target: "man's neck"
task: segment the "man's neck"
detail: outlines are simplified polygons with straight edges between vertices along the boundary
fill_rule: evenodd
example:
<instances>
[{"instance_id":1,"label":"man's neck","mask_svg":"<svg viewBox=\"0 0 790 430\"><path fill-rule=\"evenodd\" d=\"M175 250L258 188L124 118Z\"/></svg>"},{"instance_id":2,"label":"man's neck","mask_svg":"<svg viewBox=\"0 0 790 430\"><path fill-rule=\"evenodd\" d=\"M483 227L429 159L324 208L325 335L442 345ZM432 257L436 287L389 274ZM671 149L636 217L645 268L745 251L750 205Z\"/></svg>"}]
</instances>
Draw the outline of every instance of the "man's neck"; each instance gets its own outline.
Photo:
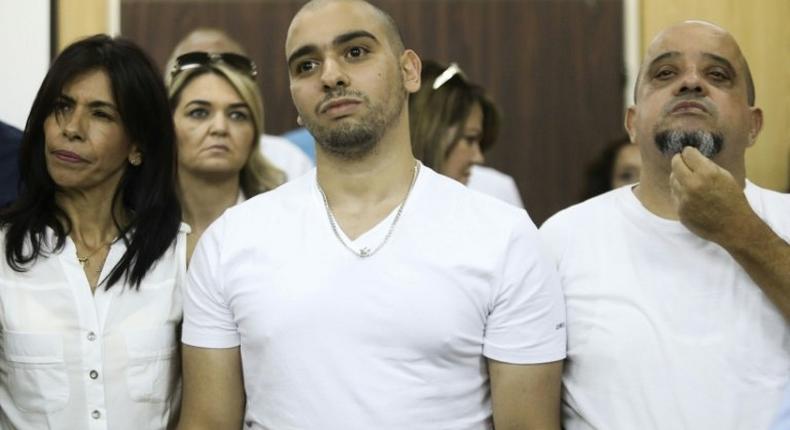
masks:
<instances>
[{"instance_id":1,"label":"man's neck","mask_svg":"<svg viewBox=\"0 0 790 430\"><path fill-rule=\"evenodd\" d=\"M654 175L649 173L644 169L641 175L639 184L632 191L637 198L646 209L655 215L662 218L673 220L679 220L677 206L673 203L669 181L669 174L664 174Z\"/></svg>"},{"instance_id":2,"label":"man's neck","mask_svg":"<svg viewBox=\"0 0 790 430\"><path fill-rule=\"evenodd\" d=\"M317 179L335 219L347 236L353 240L377 224L403 202L408 194L415 174L416 161L412 154L407 121L389 130L368 154L358 159L345 159L328 153L319 147L317 151Z\"/></svg>"},{"instance_id":3,"label":"man's neck","mask_svg":"<svg viewBox=\"0 0 790 430\"><path fill-rule=\"evenodd\" d=\"M404 126L396 126L387 131L369 153L358 159L348 159L334 155L318 147L316 157L318 182L333 206L342 205L346 202L354 204L374 204L387 199L394 194L401 194L411 184L413 168L416 162L412 153L407 121Z\"/></svg>"}]
</instances>

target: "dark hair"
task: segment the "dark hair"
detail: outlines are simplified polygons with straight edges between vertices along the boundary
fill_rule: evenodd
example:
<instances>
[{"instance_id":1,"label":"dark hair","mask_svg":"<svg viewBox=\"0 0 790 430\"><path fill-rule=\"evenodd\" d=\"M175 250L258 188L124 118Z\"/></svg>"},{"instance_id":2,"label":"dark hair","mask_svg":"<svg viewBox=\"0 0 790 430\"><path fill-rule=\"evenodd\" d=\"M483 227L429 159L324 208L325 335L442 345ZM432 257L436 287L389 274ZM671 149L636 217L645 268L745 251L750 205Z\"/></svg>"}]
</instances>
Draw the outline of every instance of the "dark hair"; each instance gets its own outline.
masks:
<instances>
[{"instance_id":1,"label":"dark hair","mask_svg":"<svg viewBox=\"0 0 790 430\"><path fill-rule=\"evenodd\" d=\"M122 278L138 289L147 272L168 249L178 234L181 212L175 192L175 133L165 88L154 64L140 48L128 40L101 35L96 35L71 44L55 59L34 100L23 135L20 153L21 188L19 197L13 205L0 213L0 228L6 229L6 261L13 270L23 272L39 258L62 249L73 225L67 215L57 204L55 196L59 189L46 168L44 122L52 112L57 99L61 96L63 87L82 74L97 70L105 71L111 83L112 93L126 134L142 153L142 164L138 166L127 165L113 197L112 210L113 221L127 247L126 252L104 280L107 290ZM47 243L47 228L51 228L56 238L55 244ZM116 217L119 208L129 223L123 226Z\"/></svg>"},{"instance_id":2,"label":"dark hair","mask_svg":"<svg viewBox=\"0 0 790 430\"><path fill-rule=\"evenodd\" d=\"M436 78L447 70L447 66L431 60L424 60L422 68L421 77L422 83L419 91L409 96L409 116L412 147L414 155L426 165L437 171L441 169L447 155L462 137L463 131L460 126L449 144L445 145L447 131L452 127L463 124L475 104L479 103L483 112L483 126L480 147L484 152L495 143L499 133L500 115L496 106L486 95L482 87L468 81L460 72L454 75L437 89L432 88Z\"/></svg>"},{"instance_id":3,"label":"dark hair","mask_svg":"<svg viewBox=\"0 0 790 430\"><path fill-rule=\"evenodd\" d=\"M584 192L582 196L582 201L612 190L612 178L615 162L621 150L625 147L632 144L628 135L623 135L609 142L602 152L599 155L587 168L585 173L586 181Z\"/></svg>"}]
</instances>

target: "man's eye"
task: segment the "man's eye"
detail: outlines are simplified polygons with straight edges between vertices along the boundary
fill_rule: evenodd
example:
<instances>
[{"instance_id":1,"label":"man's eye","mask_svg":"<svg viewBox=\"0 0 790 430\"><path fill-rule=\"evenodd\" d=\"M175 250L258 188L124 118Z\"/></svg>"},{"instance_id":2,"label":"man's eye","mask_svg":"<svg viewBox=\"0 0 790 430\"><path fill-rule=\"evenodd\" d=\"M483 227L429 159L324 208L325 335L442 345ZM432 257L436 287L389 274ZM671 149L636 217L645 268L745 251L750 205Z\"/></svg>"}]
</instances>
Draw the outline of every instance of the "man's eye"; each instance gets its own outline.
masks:
<instances>
[{"instance_id":1,"label":"man's eye","mask_svg":"<svg viewBox=\"0 0 790 430\"><path fill-rule=\"evenodd\" d=\"M365 49L366 48L356 46L348 49L347 54L348 57L354 58L358 58L363 56L369 52Z\"/></svg>"},{"instance_id":2,"label":"man's eye","mask_svg":"<svg viewBox=\"0 0 790 430\"><path fill-rule=\"evenodd\" d=\"M674 76L674 72L672 70L668 69L662 69L657 71L653 76L657 79L667 79L673 76Z\"/></svg>"},{"instance_id":3,"label":"man's eye","mask_svg":"<svg viewBox=\"0 0 790 430\"><path fill-rule=\"evenodd\" d=\"M714 80L721 81L725 81L730 79L728 74L725 72L719 70L715 70L710 72L709 71L709 76L711 76Z\"/></svg>"},{"instance_id":4,"label":"man's eye","mask_svg":"<svg viewBox=\"0 0 790 430\"><path fill-rule=\"evenodd\" d=\"M299 63L296 68L298 74L310 72L311 71L317 67L317 64L313 61L305 61L300 63Z\"/></svg>"}]
</instances>

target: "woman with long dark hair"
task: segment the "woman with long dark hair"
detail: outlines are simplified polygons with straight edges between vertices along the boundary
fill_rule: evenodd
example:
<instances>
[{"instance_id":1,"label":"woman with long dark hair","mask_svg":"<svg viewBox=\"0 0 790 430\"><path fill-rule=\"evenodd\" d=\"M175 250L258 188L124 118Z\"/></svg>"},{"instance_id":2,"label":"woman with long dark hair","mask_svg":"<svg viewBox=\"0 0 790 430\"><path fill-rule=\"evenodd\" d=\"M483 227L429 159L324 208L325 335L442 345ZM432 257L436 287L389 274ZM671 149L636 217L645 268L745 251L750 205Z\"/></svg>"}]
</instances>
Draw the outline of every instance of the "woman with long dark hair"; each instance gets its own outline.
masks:
<instances>
[{"instance_id":1,"label":"woman with long dark hair","mask_svg":"<svg viewBox=\"0 0 790 430\"><path fill-rule=\"evenodd\" d=\"M175 136L165 88L152 61L130 41L97 35L70 45L55 59L34 101L20 147L21 192L13 206L0 212L0 343L3 349L0 359L0 428L7 429L160 429L174 426L179 401L178 380L177 329L181 320L180 288L185 271L186 241L174 185Z\"/></svg>"}]
</instances>

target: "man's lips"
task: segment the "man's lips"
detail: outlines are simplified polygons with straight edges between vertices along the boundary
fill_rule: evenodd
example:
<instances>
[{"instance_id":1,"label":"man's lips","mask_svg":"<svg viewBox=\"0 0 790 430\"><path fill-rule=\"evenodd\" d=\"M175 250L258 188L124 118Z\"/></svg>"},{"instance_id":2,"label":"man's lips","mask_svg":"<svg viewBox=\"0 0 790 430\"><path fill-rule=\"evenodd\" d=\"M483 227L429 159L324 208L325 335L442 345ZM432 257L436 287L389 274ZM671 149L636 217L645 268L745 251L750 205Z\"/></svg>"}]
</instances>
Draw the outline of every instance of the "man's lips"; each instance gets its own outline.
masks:
<instances>
[{"instance_id":1,"label":"man's lips","mask_svg":"<svg viewBox=\"0 0 790 430\"><path fill-rule=\"evenodd\" d=\"M708 110L704 104L692 101L684 101L678 103L674 105L670 112L672 113L695 112L700 111L708 114Z\"/></svg>"},{"instance_id":2,"label":"man's lips","mask_svg":"<svg viewBox=\"0 0 790 430\"><path fill-rule=\"evenodd\" d=\"M59 160L70 163L80 163L87 162L89 161L75 153L70 151L62 150L56 150L51 152L54 156L56 158Z\"/></svg>"},{"instance_id":3,"label":"man's lips","mask_svg":"<svg viewBox=\"0 0 790 430\"><path fill-rule=\"evenodd\" d=\"M351 110L361 103L361 101L357 99L349 98L343 98L341 99L335 99L324 103L320 106L319 111L321 113L325 113L334 114L341 113L348 110Z\"/></svg>"}]
</instances>

